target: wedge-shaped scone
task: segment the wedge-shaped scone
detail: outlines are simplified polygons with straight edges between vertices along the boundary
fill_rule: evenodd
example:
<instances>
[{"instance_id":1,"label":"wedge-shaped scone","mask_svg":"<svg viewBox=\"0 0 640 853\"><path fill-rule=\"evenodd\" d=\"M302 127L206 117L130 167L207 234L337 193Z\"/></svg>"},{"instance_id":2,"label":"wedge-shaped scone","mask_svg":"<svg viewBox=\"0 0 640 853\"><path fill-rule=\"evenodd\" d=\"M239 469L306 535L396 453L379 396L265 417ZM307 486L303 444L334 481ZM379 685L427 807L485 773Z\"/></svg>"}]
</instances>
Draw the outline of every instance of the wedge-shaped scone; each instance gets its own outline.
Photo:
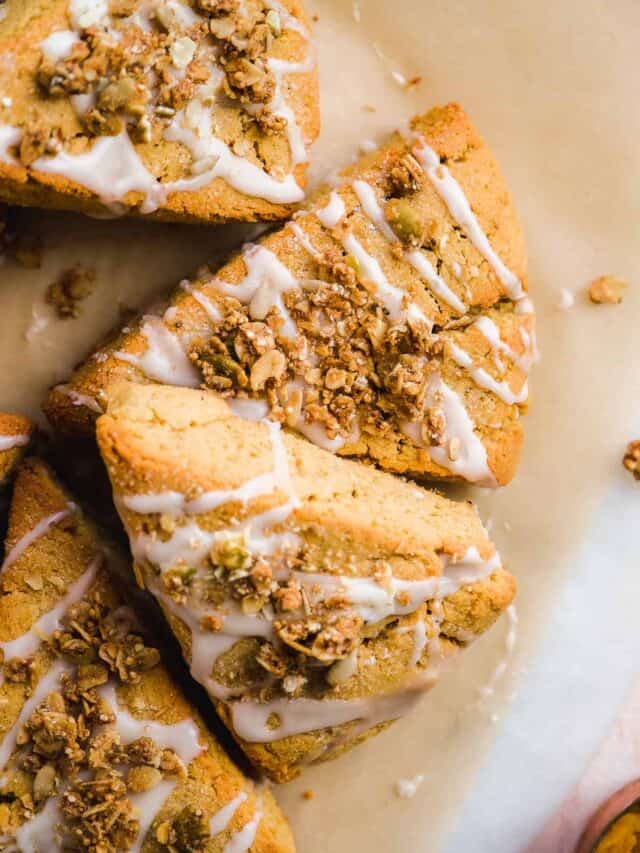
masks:
<instances>
[{"instance_id":1,"label":"wedge-shaped scone","mask_svg":"<svg viewBox=\"0 0 640 853\"><path fill-rule=\"evenodd\" d=\"M104 212L150 214L162 219L201 222L236 220L251 221L284 218L303 197L309 146L318 133L318 91L307 21L297 0L62 0L8 0L2 4L0 87L0 198L14 204L74 210L96 215Z\"/></svg>"},{"instance_id":2,"label":"wedge-shaped scone","mask_svg":"<svg viewBox=\"0 0 640 853\"><path fill-rule=\"evenodd\" d=\"M0 412L0 487L7 481L21 460L32 437L33 427L29 420L19 415Z\"/></svg>"},{"instance_id":3,"label":"wedge-shaped scone","mask_svg":"<svg viewBox=\"0 0 640 853\"><path fill-rule=\"evenodd\" d=\"M341 459L268 423L252 423L233 416L222 399L201 391L126 384L113 396L109 412L98 421L98 441L112 481L116 504L128 531L139 581L157 597L183 649L195 678L207 689L221 715L248 756L275 781L288 781L310 762L332 758L375 733L406 712L435 679L443 662L491 625L512 600L515 588L470 503L455 503L369 467Z\"/></svg>"},{"instance_id":4,"label":"wedge-shaped scone","mask_svg":"<svg viewBox=\"0 0 640 853\"><path fill-rule=\"evenodd\" d=\"M341 174L338 185L321 189L305 212L257 245L246 246L241 255L219 271L182 284L163 317L148 315L90 358L66 385L53 390L45 409L56 426L67 431L89 430L97 412L105 407L117 379L208 387L238 400L236 412L252 418L269 414L317 444L340 454L373 461L387 470L418 476L456 478L488 486L509 482L516 468L522 441L520 418L527 406L527 375L534 351L532 306L525 294L525 261L522 234L505 185L495 161L458 105L450 105L413 120L410 129Z\"/></svg>"},{"instance_id":5,"label":"wedge-shaped scone","mask_svg":"<svg viewBox=\"0 0 640 853\"><path fill-rule=\"evenodd\" d=\"M269 792L253 785L232 763L159 661L159 652L147 643L135 613L125 601L126 583L113 577L106 565L109 557L82 516L42 462L29 459L18 472L11 512L6 556L0 579L0 647L3 657L0 691L0 832L3 848L35 853L63 850L126 851L294 851L291 835Z\"/></svg>"}]
</instances>

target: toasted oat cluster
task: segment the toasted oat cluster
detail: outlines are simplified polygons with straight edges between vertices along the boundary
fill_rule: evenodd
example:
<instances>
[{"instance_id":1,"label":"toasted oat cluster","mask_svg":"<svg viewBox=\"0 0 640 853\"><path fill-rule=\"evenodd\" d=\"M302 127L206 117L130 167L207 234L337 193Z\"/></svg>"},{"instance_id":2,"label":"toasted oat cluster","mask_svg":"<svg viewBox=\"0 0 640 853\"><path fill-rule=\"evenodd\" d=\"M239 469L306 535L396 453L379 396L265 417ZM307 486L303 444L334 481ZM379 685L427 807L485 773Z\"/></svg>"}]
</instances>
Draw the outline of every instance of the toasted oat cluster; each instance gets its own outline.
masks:
<instances>
[{"instance_id":1,"label":"toasted oat cluster","mask_svg":"<svg viewBox=\"0 0 640 853\"><path fill-rule=\"evenodd\" d=\"M207 689L219 712L251 759L276 781L287 781L310 762L331 758L373 734L404 713L436 679L443 664L490 626L511 602L515 588L471 505L454 503L375 469L333 456L295 436L283 433L275 422L256 424L233 416L223 399L194 390L132 384L121 387L98 425L98 441L113 485L115 501L129 534L138 580L158 599L190 663L192 675Z\"/></svg>"},{"instance_id":2,"label":"toasted oat cluster","mask_svg":"<svg viewBox=\"0 0 640 853\"><path fill-rule=\"evenodd\" d=\"M205 220L250 220L282 217L302 198L308 146L317 132L317 93L306 20L296 0L224 0L216 3L205 0L75 0L26 3L33 16L20 11L23 4L9 0L0 29L0 46L22 70L21 75L0 71L5 106L0 111L0 196L18 203L97 210L100 203L117 212L159 213L163 218ZM20 186L28 174L30 187Z\"/></svg>"},{"instance_id":3,"label":"toasted oat cluster","mask_svg":"<svg viewBox=\"0 0 640 853\"><path fill-rule=\"evenodd\" d=\"M148 315L88 360L65 386L53 390L45 408L56 426L67 432L90 431L97 412L106 407L113 385L121 379L208 388L232 401L236 411L250 417L268 416L332 452L375 463L389 471L420 477L453 478L488 486L507 484L516 470L523 436L521 417L527 410L529 369L535 356L534 314L526 289L526 269L522 233L497 164L461 109L454 104L415 118L405 136L399 134L341 174L333 186L324 187L283 229L250 246L215 274L203 269L193 281L183 281L163 316ZM78 393L90 406L76 405Z\"/></svg>"},{"instance_id":4,"label":"toasted oat cluster","mask_svg":"<svg viewBox=\"0 0 640 853\"><path fill-rule=\"evenodd\" d=\"M243 839L254 851L292 851L294 842L269 793L257 791L228 758L161 666L159 650L145 641L138 618L119 591L123 580L115 583L95 535L41 461L28 460L19 471L14 492L0 596L0 649L3 660L0 688L0 850L76 850L91 853L117 853L144 848L180 851L218 851Z\"/></svg>"}]
</instances>

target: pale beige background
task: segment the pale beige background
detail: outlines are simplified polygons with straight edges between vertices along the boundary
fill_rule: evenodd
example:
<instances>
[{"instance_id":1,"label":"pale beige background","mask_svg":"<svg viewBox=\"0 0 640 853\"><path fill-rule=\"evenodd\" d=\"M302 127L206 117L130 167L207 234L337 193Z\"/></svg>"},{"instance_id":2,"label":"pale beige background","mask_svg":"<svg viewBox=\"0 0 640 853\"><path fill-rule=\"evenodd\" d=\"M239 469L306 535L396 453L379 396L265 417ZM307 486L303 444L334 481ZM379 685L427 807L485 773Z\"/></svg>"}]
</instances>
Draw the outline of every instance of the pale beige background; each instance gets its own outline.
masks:
<instances>
[{"instance_id":1,"label":"pale beige background","mask_svg":"<svg viewBox=\"0 0 640 853\"><path fill-rule=\"evenodd\" d=\"M280 798L292 820L302 853L440 851L491 744L511 715L510 697L524 685L559 593L577 572L579 548L588 543L592 519L610 485L625 477L618 463L625 443L640 426L637 339L640 277L638 250L639 194L640 82L637 65L640 4L635 0L492 0L360 0L358 23L351 0L308 0L309 9L318 15L317 39L322 85L323 134L314 154L313 176L320 177L355 154L359 141L377 138L413 112L455 98L468 109L497 154L514 193L527 230L531 262L531 287L539 309L542 358L536 369L523 468L514 484L496 495L476 494L509 566L518 575L520 628L516 655L494 696L480 700L478 692L503 654L506 624L499 624L430 695L412 717L344 760L309 771L304 779L280 790ZM140 305L231 243L229 232L125 222L95 222L68 216L40 215L35 218L45 237L46 250L40 271L23 271L7 263L0 273L0 406L35 414L46 387L61 377L117 319L118 304ZM40 299L57 271L77 261L96 265L100 284L78 320L62 322L51 318ZM616 272L632 281L631 292L621 308L593 308L585 299L584 288L589 279L604 272ZM621 595L614 612L599 613L597 599L576 631L594 631L606 643L608 619L630 632L635 628L634 597ZM539 722L519 734L519 744L534 743L547 714L575 714L570 695L546 704L542 685ZM426 779L413 800L401 801L392 792L395 780L421 773ZM475 852L518 850L527 838L514 832L499 845L455 845ZM602 569L604 584L616 583L624 557L617 558L617 531L610 542L611 559ZM556 683L570 665L574 636L558 642ZM527 773L516 749L512 766L504 767L504 787ZM394 79L391 72L423 77L421 85L407 92ZM561 287L575 292L575 307L559 309ZM576 776L589 754L583 746L570 771ZM500 824L500 803L492 798L485 806ZM607 671L594 672L594 687L606 688ZM548 755L550 780L554 761L566 761L557 753ZM309 787L316 795L309 803L300 794Z\"/></svg>"}]
</instances>

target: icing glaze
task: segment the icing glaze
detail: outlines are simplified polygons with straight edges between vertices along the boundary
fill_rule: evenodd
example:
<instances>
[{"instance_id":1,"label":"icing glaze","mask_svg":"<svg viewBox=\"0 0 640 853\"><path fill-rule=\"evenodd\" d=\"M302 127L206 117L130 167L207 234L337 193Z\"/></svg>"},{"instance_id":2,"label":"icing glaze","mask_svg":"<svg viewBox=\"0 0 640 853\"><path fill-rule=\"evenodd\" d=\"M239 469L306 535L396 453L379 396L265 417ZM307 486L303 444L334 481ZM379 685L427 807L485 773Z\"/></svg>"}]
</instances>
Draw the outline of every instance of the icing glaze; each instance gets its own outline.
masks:
<instances>
[{"instance_id":1,"label":"icing glaze","mask_svg":"<svg viewBox=\"0 0 640 853\"><path fill-rule=\"evenodd\" d=\"M257 831L262 818L262 803L259 801L253 816L245 825L245 826L233 835L225 846L223 853L247 853L250 849L256 837Z\"/></svg>"},{"instance_id":2,"label":"icing glaze","mask_svg":"<svg viewBox=\"0 0 640 853\"><path fill-rule=\"evenodd\" d=\"M9 450L17 447L26 446L30 440L30 436L25 434L19 434L17 435L0 435L0 452Z\"/></svg>"},{"instance_id":3,"label":"icing glaze","mask_svg":"<svg viewBox=\"0 0 640 853\"><path fill-rule=\"evenodd\" d=\"M146 315L139 331L146 338L147 348L140 356L116 350L114 354L115 358L129 363L136 367L147 377L165 384L198 388L200 384L200 378L198 372L188 358L176 336L170 332L160 318L152 315Z\"/></svg>"},{"instance_id":4,"label":"icing glaze","mask_svg":"<svg viewBox=\"0 0 640 853\"><path fill-rule=\"evenodd\" d=\"M325 207L315 211L317 217L325 228L333 228L341 222L345 215L346 211L344 203L340 195L335 190L331 192L328 203Z\"/></svg>"},{"instance_id":5,"label":"icing glaze","mask_svg":"<svg viewBox=\"0 0 640 853\"><path fill-rule=\"evenodd\" d=\"M69 586L63 598L50 610L43 615L29 630L19 637L13 640L0 642L0 647L4 654L4 663L16 657L26 658L32 656L41 643L43 636L49 636L60 628L61 621L69 607L81 600L86 594L95 578L97 570L102 560L101 556L95 559L86 571L74 582Z\"/></svg>"},{"instance_id":6,"label":"icing glaze","mask_svg":"<svg viewBox=\"0 0 640 853\"><path fill-rule=\"evenodd\" d=\"M448 346L454 361L460 366L467 370L475 383L480 387L493 393L508 405L523 404L528 398L528 385L526 381L519 392L514 392L507 381L496 381L485 369L474 366L473 360L469 354L450 340Z\"/></svg>"},{"instance_id":7,"label":"icing glaze","mask_svg":"<svg viewBox=\"0 0 640 853\"><path fill-rule=\"evenodd\" d=\"M50 797L40 812L36 813L32 818L21 825L15 832L15 842L17 849L21 853L42 853L46 851L56 853L62 849L57 830L57 826L61 819L58 797Z\"/></svg>"},{"instance_id":8,"label":"icing glaze","mask_svg":"<svg viewBox=\"0 0 640 853\"><path fill-rule=\"evenodd\" d=\"M55 385L55 390L60 393L69 398L74 406L79 407L84 407L97 414L102 414L102 408L96 399L86 394L78 392L70 386L66 384Z\"/></svg>"},{"instance_id":9,"label":"icing glaze","mask_svg":"<svg viewBox=\"0 0 640 853\"><path fill-rule=\"evenodd\" d=\"M242 804L246 801L248 796L246 792L241 792L226 805L219 810L210 818L209 825L210 836L214 837L226 830L235 813Z\"/></svg>"},{"instance_id":10,"label":"icing glaze","mask_svg":"<svg viewBox=\"0 0 640 853\"><path fill-rule=\"evenodd\" d=\"M77 511L76 505L70 502L65 508L49 515L43 518L14 545L7 554L1 567L0 572L4 571L17 561L17 560L28 547L47 532L50 528Z\"/></svg>"},{"instance_id":11,"label":"icing glaze","mask_svg":"<svg viewBox=\"0 0 640 853\"><path fill-rule=\"evenodd\" d=\"M476 217L463 190L445 165L440 163L440 158L424 139L420 138L414 143L413 154L422 166L432 185L447 207L452 217L464 231L475 247L487 261L511 298L516 300L525 296L521 283L515 274L509 270L494 250Z\"/></svg>"},{"instance_id":12,"label":"icing glaze","mask_svg":"<svg viewBox=\"0 0 640 853\"><path fill-rule=\"evenodd\" d=\"M55 31L40 43L40 49L45 57L53 62L57 62L68 57L71 52L72 47L79 39L78 33L70 30Z\"/></svg>"},{"instance_id":13,"label":"icing glaze","mask_svg":"<svg viewBox=\"0 0 640 853\"><path fill-rule=\"evenodd\" d=\"M57 689L61 674L71 672L71 667L61 660L56 660L48 671L43 675L30 696L23 705L17 718L12 726L5 734L0 746L0 770L4 769L16 746L18 734L22 727L39 705L49 694Z\"/></svg>"}]
</instances>

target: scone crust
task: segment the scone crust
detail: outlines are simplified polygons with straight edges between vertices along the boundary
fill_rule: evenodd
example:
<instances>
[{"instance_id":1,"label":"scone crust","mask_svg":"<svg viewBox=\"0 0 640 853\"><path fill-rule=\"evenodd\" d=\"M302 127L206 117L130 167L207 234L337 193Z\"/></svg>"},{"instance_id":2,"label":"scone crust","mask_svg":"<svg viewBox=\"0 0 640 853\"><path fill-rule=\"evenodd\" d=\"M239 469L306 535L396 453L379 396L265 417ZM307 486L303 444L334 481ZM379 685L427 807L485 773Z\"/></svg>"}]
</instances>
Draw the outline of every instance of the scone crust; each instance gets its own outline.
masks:
<instances>
[{"instance_id":1,"label":"scone crust","mask_svg":"<svg viewBox=\"0 0 640 853\"><path fill-rule=\"evenodd\" d=\"M77 119L59 101L47 102L34 80L40 56L39 44L54 30L67 29L68 0L29 0L23 3L9 1L5 19L0 24L0 54L20 56L20 73L12 80L0 74L3 90L11 95L12 106L1 110L0 123L19 127L32 125L35 115L46 127L61 127L74 141L76 148L84 132ZM172 191L154 212L140 213L143 196L134 190L123 199L129 215L142 216L164 221L194 223L255 222L285 219L297 205L278 203L240 192L219 176L200 189ZM105 216L105 205L91 190L63 175L49 173L0 157L0 198L8 204L79 212L92 216ZM291 104L303 139L310 145L318 136L320 125L318 79L316 68L310 65L308 70L286 75L286 84ZM184 159L184 152L178 144L155 138L152 142L134 146L151 165L153 173L162 176L172 172ZM275 55L282 59L298 62L305 57L310 46L298 31L287 31L280 40L284 45ZM303 30L310 33L310 23L299 0L282 0L282 7L296 19ZM307 162L302 162L294 166L292 173L301 190L306 186Z\"/></svg>"},{"instance_id":2,"label":"scone crust","mask_svg":"<svg viewBox=\"0 0 640 853\"><path fill-rule=\"evenodd\" d=\"M117 689L118 701L135 717L168 725L191 719L198 729L202 752L189 764L187 777L178 783L159 812L142 848L147 853L166 849L155 838L155 829L164 821L170 822L186 807L210 817L245 790L247 794L223 833L208 841L201 849L211 853L220 853L230 837L252 819L260 799L263 813L252 849L266 853L293 853L295 848L289 828L269 791L256 789L231 761L161 662L141 673L138 681L120 685ZM0 601L0 641L4 642L20 636L57 603L69 588L102 553L103 547L93 527L77 508L66 520L51 527L3 571ZM7 551L41 520L69 506L70 499L47 465L33 457L22 464L16 480L7 539ZM43 642L32 658L30 683L4 681L0 688L0 743L13 725L26 699L56 658L49 646ZM99 598L108 607L114 609L131 601L122 578L116 580L102 564L87 595ZM3 834L16 828L16 813L10 798L5 797L0 809L0 830Z\"/></svg>"},{"instance_id":3,"label":"scone crust","mask_svg":"<svg viewBox=\"0 0 640 853\"><path fill-rule=\"evenodd\" d=\"M496 552L471 504L452 502L375 469L332 455L291 434L283 435L293 490L299 501L293 529L319 547L340 553L340 563L359 573L370 559L391 561L394 576L413 581L443 573L442 559L475 550L481 559L489 560ZM115 500L133 543L139 533L154 531L162 538L162 520L152 513L133 512L122 498L133 495L181 493L191 500L204 493L235 490L249 479L269 472L273 464L268 428L233 417L224 401L204 392L157 386L121 385L113 396L108 413L98 420L98 442L112 482ZM359 668L355 677L322 693L327 700L379 696L411 689L416 670L412 661L416 624L423 619L430 637L435 629L428 603L399 619L359 648L358 657L370 655L375 664ZM298 775L309 761L332 759L387 727L387 720L363 731L351 722L263 743L249 742L235 732L229 703L215 700L216 709L248 756L273 780L282 783ZM499 567L483 578L468 584L442 600L441 663L449 660L473 638L488 629L513 600L516 582L510 573ZM209 530L281 504L282 496L257 497L248 507L236 502L198 517L200 527ZM160 605L187 658L191 660L192 636L189 628L160 595ZM138 581L157 593L155 572L143 562L136 565ZM427 668L432 662L428 648L419 661Z\"/></svg>"},{"instance_id":4,"label":"scone crust","mask_svg":"<svg viewBox=\"0 0 640 853\"><path fill-rule=\"evenodd\" d=\"M325 208L338 191L349 218L349 228L381 264L388 280L403 290L435 324L437 348L428 358L466 407L486 461L485 474L459 473L455 466L435 459L426 439L417 442L400 424L405 406L411 415L413 401L384 391L382 412L356 403L361 428L355 437L345 429L337 453L375 463L387 471L428 479L474 479L484 485L504 485L512 479L518 464L523 440L521 417L527 410L527 370L534 351L533 315L516 310L516 301L506 297L502 281L469 240L462 239L445 204L427 180L409 200L424 226L435 228L440 241L429 257L442 273L450 290L471 307L464 317L426 287L409 264L397 257L397 246L370 224L352 188L356 179L379 191L408 156L407 139L396 133L389 142L340 174L338 190L326 186L317 191L293 224L264 238L259 244L284 263L298 281L318 279L318 265L299 241L296 228L325 256L335 255L341 225L329 231L321 226L316 212ZM464 191L474 213L492 247L526 292L526 256L521 225L495 160L460 106L451 103L412 120L412 133L426 140ZM122 378L144 383L151 380L129 361L145 353L148 345L143 322L111 341L74 373L69 387L96 400L96 408L106 409L112 385ZM164 324L179 337L184 332L195 342L215 336L217 325L194 294L217 305L215 280L206 276L175 292L170 302L171 318ZM96 413L71 404L65 391L53 388L44 407L55 428L71 433L91 431ZM247 276L247 259L240 254L216 273L216 279L235 286ZM451 355L451 347L461 348L484 373L478 381ZM500 337L497 344L491 344L473 321L481 314ZM196 345L192 352L196 365L209 358L206 347ZM509 365L501 356L509 351ZM124 352L129 363L116 355Z\"/></svg>"},{"instance_id":5,"label":"scone crust","mask_svg":"<svg viewBox=\"0 0 640 853\"><path fill-rule=\"evenodd\" d=\"M24 456L33 433L33 425L28 419L20 415L0 412L0 440L8 439L7 443L14 446L0 447L0 487L8 481ZM13 440L20 443L13 444Z\"/></svg>"}]
</instances>

